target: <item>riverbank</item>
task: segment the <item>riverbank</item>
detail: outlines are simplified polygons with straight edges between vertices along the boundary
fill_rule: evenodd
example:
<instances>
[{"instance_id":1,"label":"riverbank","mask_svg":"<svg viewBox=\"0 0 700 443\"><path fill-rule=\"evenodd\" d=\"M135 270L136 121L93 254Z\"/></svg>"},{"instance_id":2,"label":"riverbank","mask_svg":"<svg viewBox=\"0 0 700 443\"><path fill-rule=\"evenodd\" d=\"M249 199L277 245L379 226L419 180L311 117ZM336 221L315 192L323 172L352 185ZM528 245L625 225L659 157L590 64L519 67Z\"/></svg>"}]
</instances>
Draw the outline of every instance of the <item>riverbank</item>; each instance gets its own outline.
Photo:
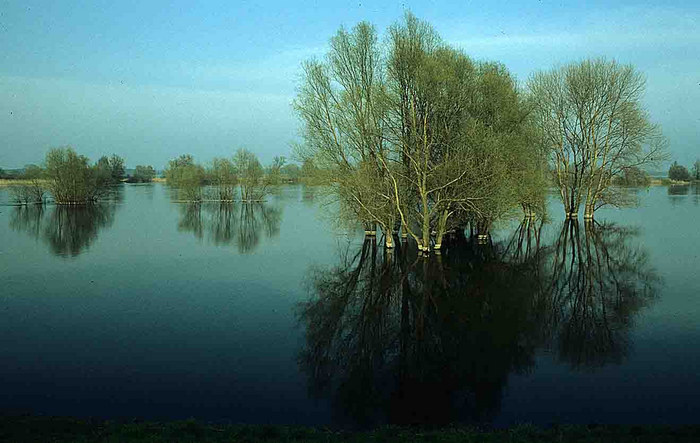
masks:
<instances>
[{"instance_id":1,"label":"riverbank","mask_svg":"<svg viewBox=\"0 0 700 443\"><path fill-rule=\"evenodd\" d=\"M16 186L25 185L34 185L34 180L16 179L0 179L0 187ZM166 183L166 179L162 178L155 178L151 181L154 183ZM39 184L40 183L46 186L48 185L48 180L39 180ZM126 179L121 182L126 183L130 183Z\"/></svg>"},{"instance_id":2,"label":"riverbank","mask_svg":"<svg viewBox=\"0 0 700 443\"><path fill-rule=\"evenodd\" d=\"M690 181L686 181L672 180L665 178L652 178L649 186L658 186L681 185L679 186L694 185L700 183L700 181L694 180Z\"/></svg>"},{"instance_id":3,"label":"riverbank","mask_svg":"<svg viewBox=\"0 0 700 443\"><path fill-rule=\"evenodd\" d=\"M29 185L33 185L34 181L32 180L18 179L0 179L0 187L12 186ZM48 181L44 180L39 180L40 183L44 184L48 184Z\"/></svg>"},{"instance_id":4,"label":"riverbank","mask_svg":"<svg viewBox=\"0 0 700 443\"><path fill-rule=\"evenodd\" d=\"M700 442L700 426L673 427L651 426L554 426L545 429L526 425L500 430L480 430L475 428L453 427L435 430L424 430L402 427L384 427L370 432L350 432L306 427L267 425L229 425L200 423L193 420L173 422L122 422L98 421L51 417L1 417L0 422L0 441L21 443L50 441L55 443L82 442L147 442L151 443L168 442L251 442L292 442L296 443L337 442L438 442L523 443L549 442L586 443L607 442L636 443L655 442Z\"/></svg>"}]
</instances>

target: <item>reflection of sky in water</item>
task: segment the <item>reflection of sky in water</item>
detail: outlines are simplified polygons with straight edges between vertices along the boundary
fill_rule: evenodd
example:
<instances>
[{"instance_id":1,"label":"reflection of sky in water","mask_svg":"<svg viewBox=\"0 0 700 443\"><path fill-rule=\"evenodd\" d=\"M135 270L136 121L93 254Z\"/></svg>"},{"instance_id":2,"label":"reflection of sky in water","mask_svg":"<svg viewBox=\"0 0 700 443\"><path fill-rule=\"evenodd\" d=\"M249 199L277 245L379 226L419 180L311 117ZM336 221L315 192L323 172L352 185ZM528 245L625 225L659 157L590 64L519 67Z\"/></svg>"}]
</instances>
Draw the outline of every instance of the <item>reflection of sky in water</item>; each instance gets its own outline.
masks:
<instances>
[{"instance_id":1,"label":"reflection of sky in water","mask_svg":"<svg viewBox=\"0 0 700 443\"><path fill-rule=\"evenodd\" d=\"M271 198L267 206L279 209L279 219L268 232L263 224L254 246L240 254L239 213L200 208L200 231L187 228L186 206L170 203L166 186L125 186L122 202L112 204L109 216L81 218L65 225L76 229L58 231L58 238L89 238L68 244L82 245L78 255L57 259L45 233L55 207L48 205L38 217L27 212L26 223L14 220L16 208L0 205L0 265L4 290L0 295L0 361L0 410L9 408L47 414L78 415L227 418L242 422L330 423L332 399L313 400L307 396L307 379L297 365L298 353L305 342L303 326L295 319L299 304L312 296L305 285L311 268L326 269L338 263L338 244L348 243L344 236L330 232L328 216L319 213L312 191L290 186ZM508 374L495 422L680 422L690 420L699 398L697 375L700 371L700 352L695 345L700 339L700 282L697 277L700 260L700 239L697 235L698 208L696 186L686 195L669 195L666 187L639 190L640 208L623 210L602 209L598 219L637 228L640 233L627 241L631 248L641 248L648 253L648 265L663 281L657 298L631 316L624 355L617 363L590 370L572 370L556 345L537 350L528 374ZM559 221L544 226L543 238L556 239L560 228ZM554 220L561 220L561 206L552 201L550 214ZM352 238L351 250L361 247L361 237ZM0 189L0 201L7 201L7 191ZM496 241L509 237L504 233L495 234Z\"/></svg>"}]
</instances>

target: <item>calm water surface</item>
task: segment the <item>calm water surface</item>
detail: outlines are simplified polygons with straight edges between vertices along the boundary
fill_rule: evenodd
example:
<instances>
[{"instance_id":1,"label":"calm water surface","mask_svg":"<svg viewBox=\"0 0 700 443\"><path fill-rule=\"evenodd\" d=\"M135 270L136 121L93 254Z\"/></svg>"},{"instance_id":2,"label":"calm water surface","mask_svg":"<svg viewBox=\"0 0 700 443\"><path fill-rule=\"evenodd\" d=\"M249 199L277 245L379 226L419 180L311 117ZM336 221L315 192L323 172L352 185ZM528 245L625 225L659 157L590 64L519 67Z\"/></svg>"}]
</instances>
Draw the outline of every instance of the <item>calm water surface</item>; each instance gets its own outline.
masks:
<instances>
[{"instance_id":1,"label":"calm water surface","mask_svg":"<svg viewBox=\"0 0 700 443\"><path fill-rule=\"evenodd\" d=\"M108 202L91 208L18 208L0 205L0 413L25 413L118 418L177 419L190 417L246 423L284 423L353 427L389 423L425 423L474 422L507 425L517 423L696 423L700 400L700 294L700 194L693 187L656 187L639 191L640 208L601 211L597 226L563 224L560 207L553 201L550 224L501 225L489 246L478 245L466 238L454 238L440 259L420 260L408 244L388 254L360 236L343 234L325 214L313 189L286 186L265 205L191 206L171 202L169 189L161 185L127 185ZM9 202L7 189L0 189L0 204Z\"/></svg>"}]
</instances>

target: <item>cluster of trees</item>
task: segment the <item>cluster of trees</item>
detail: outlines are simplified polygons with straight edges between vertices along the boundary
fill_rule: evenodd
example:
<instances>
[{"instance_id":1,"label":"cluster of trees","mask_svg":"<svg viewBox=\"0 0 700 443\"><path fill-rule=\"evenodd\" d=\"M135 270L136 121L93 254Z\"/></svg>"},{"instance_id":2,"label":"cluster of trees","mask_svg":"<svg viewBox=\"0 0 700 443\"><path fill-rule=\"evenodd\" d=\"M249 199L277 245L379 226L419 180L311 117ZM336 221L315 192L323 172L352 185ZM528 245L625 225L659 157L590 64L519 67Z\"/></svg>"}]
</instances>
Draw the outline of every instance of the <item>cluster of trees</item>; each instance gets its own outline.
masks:
<instances>
[{"instance_id":1,"label":"cluster of trees","mask_svg":"<svg viewBox=\"0 0 700 443\"><path fill-rule=\"evenodd\" d=\"M387 248L393 246L393 234L399 228L402 234L414 238L421 250L439 249L445 232L472 224L483 235L492 223L521 207L527 217L543 212L546 190L553 174L568 216L574 217L585 198L587 218L603 204L620 204L611 185L628 171L662 158L664 143L657 126L650 124L639 102L644 80L632 67L602 60L582 62L531 77L526 91L521 90L505 67L497 63L476 62L443 42L430 25L407 13L404 21L389 28L387 45L380 46L373 26L362 22L350 31L341 28L331 40L326 60L304 63L304 79L294 105L303 122L303 144L298 150L298 156L319 166L346 215L364 224L370 234L378 225L385 234Z\"/></svg>"},{"instance_id":2,"label":"cluster of trees","mask_svg":"<svg viewBox=\"0 0 700 443\"><path fill-rule=\"evenodd\" d=\"M271 186L283 183L289 175L295 173L300 169L295 165L286 165L286 158L277 156L268 167L263 167L256 154L244 149L238 149L232 158L214 158L210 165L206 167L195 162L193 156L188 154L169 161L164 174L168 184L179 189L181 199L192 202L197 202L205 200L214 200L224 202L230 202L239 199L244 202L261 202L269 192Z\"/></svg>"},{"instance_id":3,"label":"cluster of trees","mask_svg":"<svg viewBox=\"0 0 700 443\"><path fill-rule=\"evenodd\" d=\"M151 166L137 165L134 170L132 174L127 178L127 182L132 183L151 183L156 176L156 170Z\"/></svg>"},{"instance_id":4,"label":"cluster of trees","mask_svg":"<svg viewBox=\"0 0 700 443\"><path fill-rule=\"evenodd\" d=\"M359 23L351 32L341 28L333 38L325 61L310 61L304 64L304 81L294 105L304 123L304 144L297 152L300 158L313 161L325 175L325 182L333 188L345 214L364 224L366 231L373 232L378 225L385 234L386 246L393 247L393 233L400 229L404 236L411 236L423 251L440 248L442 236L450 230L472 222L482 230L515 207L522 207L529 215L544 209L544 182L546 175L546 160L530 127L525 99L508 71L500 64L475 62L459 51L444 44L429 25L408 14L405 21L389 28L388 52L382 52L374 29L369 23Z\"/></svg>"},{"instance_id":5,"label":"cluster of trees","mask_svg":"<svg viewBox=\"0 0 700 443\"><path fill-rule=\"evenodd\" d=\"M91 165L87 157L76 153L71 147L52 149L47 153L45 163L45 176L48 181L48 188L57 204L82 204L95 202L107 193L110 186L120 181L124 174L124 166L123 159L115 155L111 158L101 157L95 164Z\"/></svg>"},{"instance_id":6,"label":"cluster of trees","mask_svg":"<svg viewBox=\"0 0 700 443\"><path fill-rule=\"evenodd\" d=\"M46 191L50 193L57 204L82 204L94 202L107 193L112 186L121 182L125 175L124 159L115 154L110 157L103 156L96 163L91 164L86 156L78 154L71 147L53 148L46 155L44 167L33 165L27 165L22 173L12 177L23 180L23 184L12 187L15 202L22 204L39 204L44 202Z\"/></svg>"},{"instance_id":7,"label":"cluster of trees","mask_svg":"<svg viewBox=\"0 0 700 443\"><path fill-rule=\"evenodd\" d=\"M696 160L690 172L685 166L680 165L675 161L670 167L668 173L668 177L670 180L681 181L692 181L690 180L700 181L700 160Z\"/></svg>"}]
</instances>

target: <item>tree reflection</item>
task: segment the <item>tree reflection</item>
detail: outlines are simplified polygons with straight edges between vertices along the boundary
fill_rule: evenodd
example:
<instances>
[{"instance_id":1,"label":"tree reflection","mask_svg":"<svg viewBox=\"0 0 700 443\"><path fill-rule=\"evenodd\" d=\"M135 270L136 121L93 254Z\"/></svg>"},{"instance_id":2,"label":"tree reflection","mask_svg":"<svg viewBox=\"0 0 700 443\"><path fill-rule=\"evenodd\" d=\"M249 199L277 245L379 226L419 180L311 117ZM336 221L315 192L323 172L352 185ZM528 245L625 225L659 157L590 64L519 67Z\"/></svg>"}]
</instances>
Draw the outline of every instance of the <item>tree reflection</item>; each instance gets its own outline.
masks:
<instances>
[{"instance_id":1,"label":"tree reflection","mask_svg":"<svg viewBox=\"0 0 700 443\"><path fill-rule=\"evenodd\" d=\"M14 208L10 224L11 229L27 233L36 238L42 240L49 245L51 252L57 255L68 256L77 256L90 247L97 238L100 230L109 226L113 223L116 206L111 202L97 204L74 206L68 206L60 205L47 209L40 205Z\"/></svg>"},{"instance_id":2,"label":"tree reflection","mask_svg":"<svg viewBox=\"0 0 700 443\"><path fill-rule=\"evenodd\" d=\"M455 421L486 421L500 410L501 391L509 373L525 371L532 366L538 323L534 321L532 308L536 285L531 273L524 271L530 264L511 264L501 261L500 252L463 238L455 240L443 256L421 259L415 251L400 247L390 252L379 249L373 241L367 240L356 254L345 253L340 265L328 270L314 269L308 282L315 297L300 306L299 315L307 330L307 343L300 355L300 365L308 375L312 393L333 396L339 420L371 425L384 422L444 424Z\"/></svg>"},{"instance_id":3,"label":"tree reflection","mask_svg":"<svg viewBox=\"0 0 700 443\"><path fill-rule=\"evenodd\" d=\"M460 235L451 239L442 256L422 257L404 243L391 252L381 248L369 238L358 251L343 250L338 265L330 269L313 268L306 279L312 298L298 306L298 317L306 329L306 344L299 356L299 364L308 377L312 395L332 398L336 421L371 426L382 423L443 425L452 422L489 422L500 412L501 395L510 374L530 371L537 349L553 346L561 359L580 369L618 361L626 355L628 333L634 314L654 296L659 280L648 266L644 252L628 245L635 231L613 225L590 225L581 233L576 223L566 223L551 247L543 244L542 224L526 220L507 241L486 245Z\"/></svg>"},{"instance_id":4,"label":"tree reflection","mask_svg":"<svg viewBox=\"0 0 700 443\"><path fill-rule=\"evenodd\" d=\"M669 185L667 188L667 194L670 196L688 195L690 191L690 185L686 184L682 184L684 185Z\"/></svg>"},{"instance_id":5,"label":"tree reflection","mask_svg":"<svg viewBox=\"0 0 700 443\"><path fill-rule=\"evenodd\" d=\"M270 238L279 235L281 216L281 210L277 207L261 203L245 203L235 204L231 203L199 204L191 204L181 205L181 216L178 226L179 230L192 232L197 238L202 239L206 238L216 245L236 245L239 252L248 253L255 250L263 236Z\"/></svg>"},{"instance_id":6,"label":"tree reflection","mask_svg":"<svg viewBox=\"0 0 700 443\"><path fill-rule=\"evenodd\" d=\"M566 221L555 244L552 260L552 275L547 296L551 297L552 315L551 330L557 343L559 358L577 368L594 368L610 363L620 363L627 354L629 345L628 334L635 314L656 296L661 281L649 264L647 255L644 250L631 244L631 239L638 235L638 230L613 224L586 223L582 233L578 221Z\"/></svg>"}]
</instances>

